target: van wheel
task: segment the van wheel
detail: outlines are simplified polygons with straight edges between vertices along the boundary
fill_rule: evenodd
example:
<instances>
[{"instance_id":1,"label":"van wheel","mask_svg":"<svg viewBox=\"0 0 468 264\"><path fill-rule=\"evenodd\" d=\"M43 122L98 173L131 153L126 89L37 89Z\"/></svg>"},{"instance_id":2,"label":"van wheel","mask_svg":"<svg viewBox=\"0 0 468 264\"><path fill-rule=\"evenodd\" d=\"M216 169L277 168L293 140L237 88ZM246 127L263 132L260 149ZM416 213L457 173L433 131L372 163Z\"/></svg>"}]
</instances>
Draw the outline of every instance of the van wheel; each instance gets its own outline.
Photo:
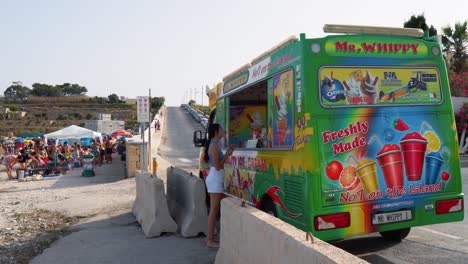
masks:
<instances>
[{"instance_id":1,"label":"van wheel","mask_svg":"<svg viewBox=\"0 0 468 264\"><path fill-rule=\"evenodd\" d=\"M276 208L273 202L270 197L268 197L268 196L264 198L260 207L260 210L275 217L277 217L277 213Z\"/></svg>"},{"instance_id":2,"label":"van wheel","mask_svg":"<svg viewBox=\"0 0 468 264\"><path fill-rule=\"evenodd\" d=\"M402 228L404 229L399 229L395 230L380 232L381 236L386 240L388 241L399 242L403 239L407 237L410 232L410 229L412 228Z\"/></svg>"}]
</instances>

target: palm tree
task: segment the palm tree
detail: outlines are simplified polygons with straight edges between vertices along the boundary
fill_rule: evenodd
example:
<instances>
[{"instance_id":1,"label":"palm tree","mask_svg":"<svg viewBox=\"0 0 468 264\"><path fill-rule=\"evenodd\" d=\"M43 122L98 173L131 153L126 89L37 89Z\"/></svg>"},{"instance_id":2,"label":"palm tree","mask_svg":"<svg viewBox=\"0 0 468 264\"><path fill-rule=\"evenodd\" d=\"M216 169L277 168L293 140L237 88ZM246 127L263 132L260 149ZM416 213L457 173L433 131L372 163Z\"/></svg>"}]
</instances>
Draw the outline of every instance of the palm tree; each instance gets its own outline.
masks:
<instances>
[{"instance_id":1,"label":"palm tree","mask_svg":"<svg viewBox=\"0 0 468 264\"><path fill-rule=\"evenodd\" d=\"M444 47L445 57L447 61L449 67L453 69L457 73L463 72L465 68L465 64L467 57L468 33L468 22L466 21L462 23L459 22L455 23L454 30L449 26L442 28L443 34L442 38L442 42Z\"/></svg>"}]
</instances>

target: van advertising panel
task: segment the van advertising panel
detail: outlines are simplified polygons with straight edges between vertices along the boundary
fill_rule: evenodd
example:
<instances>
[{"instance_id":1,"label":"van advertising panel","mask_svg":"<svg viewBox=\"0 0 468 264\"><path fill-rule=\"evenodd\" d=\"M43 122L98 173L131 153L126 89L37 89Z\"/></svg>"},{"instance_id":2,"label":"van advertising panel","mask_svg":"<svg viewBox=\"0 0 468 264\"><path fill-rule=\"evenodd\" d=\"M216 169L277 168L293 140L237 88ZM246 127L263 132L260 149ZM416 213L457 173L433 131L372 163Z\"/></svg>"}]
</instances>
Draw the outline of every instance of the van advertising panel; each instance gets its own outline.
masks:
<instances>
[{"instance_id":1,"label":"van advertising panel","mask_svg":"<svg viewBox=\"0 0 468 264\"><path fill-rule=\"evenodd\" d=\"M273 147L290 148L293 144L293 135L294 129L293 125L294 121L294 112L293 73L292 69L272 77L268 82L270 123L269 126L272 130L270 134L272 139L273 139L270 146Z\"/></svg>"},{"instance_id":2,"label":"van advertising panel","mask_svg":"<svg viewBox=\"0 0 468 264\"><path fill-rule=\"evenodd\" d=\"M347 106L378 105L413 104L437 104L442 102L439 74L437 70L432 68L378 68L368 67L364 68L360 67L322 67L320 71L320 86L321 102L324 107Z\"/></svg>"},{"instance_id":3,"label":"van advertising panel","mask_svg":"<svg viewBox=\"0 0 468 264\"><path fill-rule=\"evenodd\" d=\"M346 118L337 118L328 130L322 131L320 137L325 157L322 175L323 186L322 201L324 205L349 204L359 202L373 201L381 204L408 201L418 195L422 195L454 191L458 183L450 176L457 172L451 170L456 167L457 160L454 156L457 151L452 143L456 139L447 136L445 122L441 122L436 115L426 114L411 115L409 109L402 109L401 114L395 111L386 114L385 108L375 108L373 112L360 109L353 112L354 117Z\"/></svg>"}]
</instances>

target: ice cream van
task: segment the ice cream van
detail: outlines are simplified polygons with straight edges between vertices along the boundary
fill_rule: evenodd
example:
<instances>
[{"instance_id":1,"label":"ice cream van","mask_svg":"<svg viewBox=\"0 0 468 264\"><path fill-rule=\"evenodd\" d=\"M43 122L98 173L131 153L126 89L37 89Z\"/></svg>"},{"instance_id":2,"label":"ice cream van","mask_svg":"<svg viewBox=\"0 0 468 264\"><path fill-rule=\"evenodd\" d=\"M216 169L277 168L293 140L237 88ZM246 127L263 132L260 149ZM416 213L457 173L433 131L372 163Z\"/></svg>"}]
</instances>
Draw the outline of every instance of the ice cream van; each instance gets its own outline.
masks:
<instances>
[{"instance_id":1,"label":"ice cream van","mask_svg":"<svg viewBox=\"0 0 468 264\"><path fill-rule=\"evenodd\" d=\"M305 34L291 37L255 58L247 64L224 77L222 83L214 90L211 121L218 123L227 131L222 147L235 146L235 151L225 165L225 189L227 195L235 196L323 240L334 240L376 232L380 233L385 239L398 241L406 237L411 227L464 220L464 210L461 173L456 130L448 80L440 43L418 29L388 28L340 25L325 25L324 29L328 36L321 38L307 38ZM194 134L194 144L201 146L205 140L203 132L199 131Z\"/></svg>"}]
</instances>

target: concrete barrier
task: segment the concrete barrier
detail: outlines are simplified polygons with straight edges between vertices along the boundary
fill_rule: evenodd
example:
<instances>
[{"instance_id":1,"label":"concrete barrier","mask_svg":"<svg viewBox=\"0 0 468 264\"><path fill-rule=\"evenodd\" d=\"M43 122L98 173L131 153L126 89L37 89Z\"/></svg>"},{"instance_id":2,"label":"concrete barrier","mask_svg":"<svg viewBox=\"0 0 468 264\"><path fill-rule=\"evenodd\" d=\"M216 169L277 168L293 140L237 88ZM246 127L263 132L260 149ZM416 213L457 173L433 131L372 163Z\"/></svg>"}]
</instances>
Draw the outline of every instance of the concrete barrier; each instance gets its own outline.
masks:
<instances>
[{"instance_id":1,"label":"concrete barrier","mask_svg":"<svg viewBox=\"0 0 468 264\"><path fill-rule=\"evenodd\" d=\"M167 195L169 211L171 215L179 226L180 232L183 237L192 237L197 236L201 233L207 234L207 221L208 217L207 208L205 202L205 189L203 181L198 177L194 176L182 170L171 166L167 170Z\"/></svg>"},{"instance_id":2,"label":"concrete barrier","mask_svg":"<svg viewBox=\"0 0 468 264\"><path fill-rule=\"evenodd\" d=\"M142 171L136 170L135 180L136 188L136 195L134 203L132 207L132 212L139 223L141 223L142 219L143 202L142 199L144 189L143 180L144 175Z\"/></svg>"},{"instance_id":3,"label":"concrete barrier","mask_svg":"<svg viewBox=\"0 0 468 264\"><path fill-rule=\"evenodd\" d=\"M162 232L177 232L177 225L171 217L168 210L166 197L164 193L164 182L160 179L156 177L151 177L151 174L146 172L136 171L136 198L132 210L133 213L140 224L146 237L156 237L160 236Z\"/></svg>"},{"instance_id":4,"label":"concrete barrier","mask_svg":"<svg viewBox=\"0 0 468 264\"><path fill-rule=\"evenodd\" d=\"M240 201L235 198L227 198L222 200L221 207L221 240L215 263L220 264L243 263L241 264L268 263L274 264L291 263L345 263L349 264L356 263L369 263L361 259L331 245L314 237L314 242L306 241L306 233L296 228L291 225L250 206L242 207Z\"/></svg>"}]
</instances>

